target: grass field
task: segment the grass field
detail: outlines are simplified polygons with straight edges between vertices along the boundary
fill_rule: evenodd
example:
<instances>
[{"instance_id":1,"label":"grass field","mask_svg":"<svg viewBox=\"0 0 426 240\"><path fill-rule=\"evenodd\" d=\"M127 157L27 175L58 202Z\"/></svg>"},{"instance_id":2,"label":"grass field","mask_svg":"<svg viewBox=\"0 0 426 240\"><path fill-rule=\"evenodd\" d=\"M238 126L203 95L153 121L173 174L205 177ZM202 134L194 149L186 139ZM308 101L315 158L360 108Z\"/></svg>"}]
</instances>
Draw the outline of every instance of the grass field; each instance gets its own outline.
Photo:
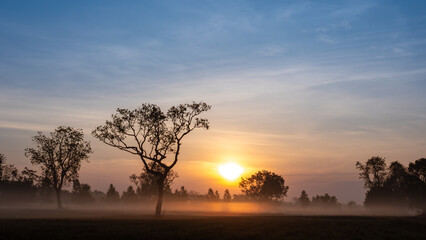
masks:
<instances>
[{"instance_id":1,"label":"grass field","mask_svg":"<svg viewBox=\"0 0 426 240\"><path fill-rule=\"evenodd\" d=\"M0 239L7 239L144 239L425 239L426 233L426 217L373 217L351 216L292 216L272 215L266 216L254 215L224 216L203 216L173 215L155 218L150 215L131 215L122 214L108 215L90 214L82 216L81 214L53 215L48 213L42 216L30 213L31 218L25 218L19 210L14 216L12 211L2 211L0 217Z\"/></svg>"}]
</instances>

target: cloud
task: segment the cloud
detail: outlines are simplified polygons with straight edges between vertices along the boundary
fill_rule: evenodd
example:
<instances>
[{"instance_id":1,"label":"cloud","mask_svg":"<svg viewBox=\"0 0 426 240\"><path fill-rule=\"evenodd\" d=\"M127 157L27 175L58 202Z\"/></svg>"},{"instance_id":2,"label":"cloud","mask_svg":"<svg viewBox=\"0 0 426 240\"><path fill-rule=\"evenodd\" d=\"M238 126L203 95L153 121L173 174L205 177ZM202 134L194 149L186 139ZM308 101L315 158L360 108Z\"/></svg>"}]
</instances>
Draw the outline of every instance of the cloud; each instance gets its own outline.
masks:
<instances>
[{"instance_id":1,"label":"cloud","mask_svg":"<svg viewBox=\"0 0 426 240\"><path fill-rule=\"evenodd\" d=\"M287 50L288 49L278 46L271 45L269 46L265 46L259 49L257 52L259 55L271 57L276 56L280 56L284 54Z\"/></svg>"},{"instance_id":2,"label":"cloud","mask_svg":"<svg viewBox=\"0 0 426 240\"><path fill-rule=\"evenodd\" d=\"M403 49L404 48L395 47L391 47L392 52L396 55L399 56L410 56L413 54L408 51Z\"/></svg>"},{"instance_id":3,"label":"cloud","mask_svg":"<svg viewBox=\"0 0 426 240\"><path fill-rule=\"evenodd\" d=\"M346 21L343 21L337 24L332 24L325 26L319 27L314 30L314 32L318 33L317 38L320 41L329 44L333 44L337 43L336 37L342 32L346 32L350 30L351 30L352 27L350 23Z\"/></svg>"},{"instance_id":4,"label":"cloud","mask_svg":"<svg viewBox=\"0 0 426 240\"><path fill-rule=\"evenodd\" d=\"M360 1L353 4L351 3L350 5L344 6L336 9L330 13L331 16L336 17L347 19L351 19L359 16L365 13L369 10L373 8L378 4L373 1Z\"/></svg>"},{"instance_id":5,"label":"cloud","mask_svg":"<svg viewBox=\"0 0 426 240\"><path fill-rule=\"evenodd\" d=\"M278 9L277 12L276 16L277 20L288 20L292 18L295 18L296 16L305 12L311 8L311 2L307 1L298 1L298 3Z\"/></svg>"},{"instance_id":6,"label":"cloud","mask_svg":"<svg viewBox=\"0 0 426 240\"><path fill-rule=\"evenodd\" d=\"M330 32L334 33L338 31L346 31L351 30L352 26L348 21L343 21L337 24L332 24L325 26L316 28L315 31L315 32L324 33Z\"/></svg>"},{"instance_id":7,"label":"cloud","mask_svg":"<svg viewBox=\"0 0 426 240\"><path fill-rule=\"evenodd\" d=\"M317 37L318 40L325 43L330 44L334 44L338 42L334 39L334 38L327 34L319 34Z\"/></svg>"}]
</instances>

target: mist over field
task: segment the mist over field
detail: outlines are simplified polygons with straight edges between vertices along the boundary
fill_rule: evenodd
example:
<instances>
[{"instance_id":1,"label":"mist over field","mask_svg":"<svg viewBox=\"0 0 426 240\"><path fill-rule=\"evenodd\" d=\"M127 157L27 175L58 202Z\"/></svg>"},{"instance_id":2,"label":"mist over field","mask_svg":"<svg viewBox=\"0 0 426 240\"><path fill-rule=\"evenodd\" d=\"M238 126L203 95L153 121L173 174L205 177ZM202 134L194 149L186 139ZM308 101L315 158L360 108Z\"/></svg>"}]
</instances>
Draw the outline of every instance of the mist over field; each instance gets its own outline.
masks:
<instances>
[{"instance_id":1,"label":"mist over field","mask_svg":"<svg viewBox=\"0 0 426 240\"><path fill-rule=\"evenodd\" d=\"M421 209L404 208L400 208L389 206L379 206L368 208L357 206L321 207L300 207L289 204L281 203L255 202L171 202L165 202L162 214L164 217L183 216L377 216L398 216L403 217L421 215ZM18 218L73 218L77 219L84 218L106 218L111 219L120 218L124 219L128 218L133 219L152 217L155 203L128 204L121 204L114 206L106 204L80 205L70 204L61 211L54 210L55 204L3 204L0 208L0 219Z\"/></svg>"}]
</instances>

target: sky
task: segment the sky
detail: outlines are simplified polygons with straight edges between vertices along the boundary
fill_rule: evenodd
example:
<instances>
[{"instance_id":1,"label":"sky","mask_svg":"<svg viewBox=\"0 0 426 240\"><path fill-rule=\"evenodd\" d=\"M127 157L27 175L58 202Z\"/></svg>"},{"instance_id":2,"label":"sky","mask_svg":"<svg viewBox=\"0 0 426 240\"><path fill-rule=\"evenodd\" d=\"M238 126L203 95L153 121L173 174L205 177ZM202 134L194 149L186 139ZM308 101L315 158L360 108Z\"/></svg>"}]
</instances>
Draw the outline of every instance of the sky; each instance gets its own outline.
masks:
<instances>
[{"instance_id":1,"label":"sky","mask_svg":"<svg viewBox=\"0 0 426 240\"><path fill-rule=\"evenodd\" d=\"M170 106L195 101L204 101L213 107L204 116L210 120L210 129L195 131L184 140L181 158L175 169L179 175L172 188L184 187L205 194L209 186L222 192L228 187L234 194L239 193L237 182L228 182L219 176L217 169L221 163L234 162L244 167L244 177L264 169L282 175L289 186L288 201L305 189L310 196L327 193L334 195L343 203L353 200L362 203L365 191L355 166L356 161L365 162L368 158L378 155L405 164L426 156L426 5L423 1L142 1L9 1L0 1L0 152L21 170L32 163L24 155L24 149L33 146L31 139L39 130L47 134L62 124L83 129L86 140L90 141L94 152L81 168L80 181L91 185L93 189L105 191L112 182L121 192L130 184L129 175L140 172L143 163L134 156L108 146L91 136L91 131L105 122L118 107L133 109L144 103L155 103L166 111Z\"/></svg>"}]
</instances>

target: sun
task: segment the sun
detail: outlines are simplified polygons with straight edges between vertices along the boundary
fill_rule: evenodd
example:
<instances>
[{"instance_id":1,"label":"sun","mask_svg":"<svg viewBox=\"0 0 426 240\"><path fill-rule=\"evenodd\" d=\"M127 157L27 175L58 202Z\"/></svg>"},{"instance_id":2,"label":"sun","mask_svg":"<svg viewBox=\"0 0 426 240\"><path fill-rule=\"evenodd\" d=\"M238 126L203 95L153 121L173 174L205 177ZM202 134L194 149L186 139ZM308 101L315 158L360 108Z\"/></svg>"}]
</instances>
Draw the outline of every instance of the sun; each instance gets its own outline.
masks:
<instances>
[{"instance_id":1,"label":"sun","mask_svg":"<svg viewBox=\"0 0 426 240\"><path fill-rule=\"evenodd\" d=\"M226 179L230 181L232 181L238 178L243 172L243 168L237 164L233 163L225 163L227 164L220 165L218 168L220 175Z\"/></svg>"}]
</instances>

